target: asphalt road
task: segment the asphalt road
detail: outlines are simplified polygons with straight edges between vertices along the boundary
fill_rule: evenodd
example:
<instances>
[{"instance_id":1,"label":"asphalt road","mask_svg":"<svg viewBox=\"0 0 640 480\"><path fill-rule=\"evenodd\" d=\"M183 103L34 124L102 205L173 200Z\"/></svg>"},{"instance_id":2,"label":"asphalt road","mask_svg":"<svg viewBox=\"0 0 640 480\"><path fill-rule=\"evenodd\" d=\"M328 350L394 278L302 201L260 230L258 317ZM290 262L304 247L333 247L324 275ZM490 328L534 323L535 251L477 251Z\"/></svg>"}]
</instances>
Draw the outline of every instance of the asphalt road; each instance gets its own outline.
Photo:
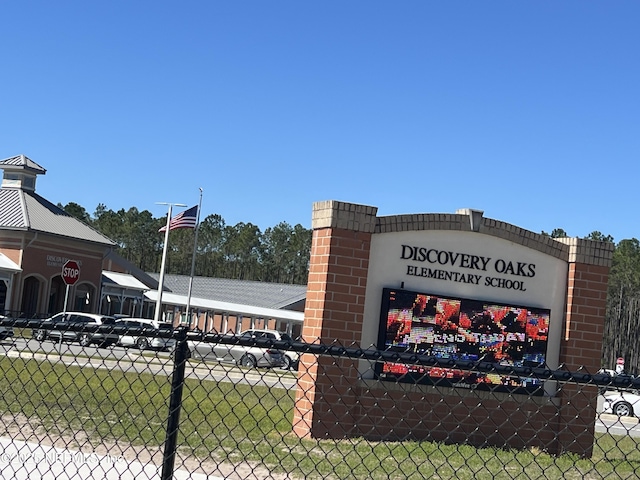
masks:
<instances>
[{"instance_id":1,"label":"asphalt road","mask_svg":"<svg viewBox=\"0 0 640 480\"><path fill-rule=\"evenodd\" d=\"M620 417L613 415L600 413L596 421L595 429L597 432L604 433L606 432L612 435L621 435L619 436L629 435L635 437L640 437L640 426L638 422L638 418L626 417Z\"/></svg>"},{"instance_id":2,"label":"asphalt road","mask_svg":"<svg viewBox=\"0 0 640 480\"><path fill-rule=\"evenodd\" d=\"M116 346L105 348L94 346L82 347L78 344L68 343L39 342L32 339L17 338L13 341L0 342L0 354L12 357L33 358L77 366L87 366L93 368L116 369L165 375L171 375L173 371L173 361L169 352L140 351L136 348L127 348ZM296 385L295 373L279 369L248 369L215 362L205 362L192 359L186 364L185 377L203 380L224 381L277 388L293 389Z\"/></svg>"}]
</instances>

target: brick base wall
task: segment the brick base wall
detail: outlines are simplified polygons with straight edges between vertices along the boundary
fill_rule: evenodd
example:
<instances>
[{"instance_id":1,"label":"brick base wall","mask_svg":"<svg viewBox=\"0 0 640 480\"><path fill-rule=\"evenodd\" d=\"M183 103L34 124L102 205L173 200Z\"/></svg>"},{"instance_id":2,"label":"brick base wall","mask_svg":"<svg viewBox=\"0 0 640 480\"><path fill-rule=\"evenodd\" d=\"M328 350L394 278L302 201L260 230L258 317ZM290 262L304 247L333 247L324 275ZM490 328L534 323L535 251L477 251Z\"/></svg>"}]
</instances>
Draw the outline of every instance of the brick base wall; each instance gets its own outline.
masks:
<instances>
[{"instance_id":1,"label":"brick base wall","mask_svg":"<svg viewBox=\"0 0 640 480\"><path fill-rule=\"evenodd\" d=\"M554 433L558 409L554 401L548 398L515 398L506 394L493 394L484 398L466 391L453 391L449 388L427 387L420 393L390 390L384 386L377 388L367 385L356 388L358 411L355 417L356 435L372 440L422 440L473 445L479 447L496 447L529 448L534 447L553 453L558 451L557 437Z\"/></svg>"}]
</instances>

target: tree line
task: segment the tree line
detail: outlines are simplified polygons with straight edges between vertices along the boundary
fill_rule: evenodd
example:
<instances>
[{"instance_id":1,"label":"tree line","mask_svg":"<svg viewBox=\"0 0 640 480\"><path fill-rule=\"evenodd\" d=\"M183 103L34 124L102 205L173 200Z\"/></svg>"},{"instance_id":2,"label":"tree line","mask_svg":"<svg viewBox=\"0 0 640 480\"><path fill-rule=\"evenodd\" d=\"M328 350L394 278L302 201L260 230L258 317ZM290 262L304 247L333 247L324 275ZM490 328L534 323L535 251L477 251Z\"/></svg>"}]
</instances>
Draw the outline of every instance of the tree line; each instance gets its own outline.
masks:
<instances>
[{"instance_id":1,"label":"tree line","mask_svg":"<svg viewBox=\"0 0 640 480\"><path fill-rule=\"evenodd\" d=\"M220 215L212 214L201 220L198 228L195 269L193 273L197 276L238 279L290 284L306 284L309 264L312 232L300 225L291 226L285 221L261 231L259 227L251 223L240 223L228 226ZM102 204L98 205L93 215L89 214L85 208L75 203L70 203L65 206L58 205L71 215L92 227L115 242L119 255L146 272L160 272L164 234L157 231L166 225L166 217L155 218L148 210L139 211L136 207L114 211ZM182 228L170 231L165 270L167 274L190 275L194 250L195 229Z\"/></svg>"},{"instance_id":2,"label":"tree line","mask_svg":"<svg viewBox=\"0 0 640 480\"><path fill-rule=\"evenodd\" d=\"M615 245L611 269L609 275L606 310L604 325L602 358L601 363L603 368L614 369L618 358L624 358L625 373L636 375L640 374L640 241L635 238L622 240ZM585 238L593 240L615 243L613 237L594 231ZM562 229L555 229L549 234L543 231L542 234L557 238L570 236Z\"/></svg>"},{"instance_id":3,"label":"tree line","mask_svg":"<svg viewBox=\"0 0 640 480\"><path fill-rule=\"evenodd\" d=\"M214 214L202 219L198 229L198 243L196 251L195 275L200 276L304 285L307 281L311 247L312 231L300 225L291 226L284 221L262 232L255 224L243 222L228 226L220 215ZM624 358L626 373L640 374L640 241L633 238L620 241L615 246L609 279L603 343L602 367L614 369L617 358ZM103 204L99 204L92 216L77 203L70 203L61 208L117 243L117 253L144 271L159 273L164 237L158 230L166 224L166 217L154 218L148 210L140 211L134 207L117 211L110 210ZM167 252L166 273L188 275L191 269L195 233L193 229L178 229L171 232L171 240ZM584 238L614 243L613 237L595 231ZM548 233L542 230L541 234L557 238L570 236L562 228L557 228Z\"/></svg>"}]
</instances>

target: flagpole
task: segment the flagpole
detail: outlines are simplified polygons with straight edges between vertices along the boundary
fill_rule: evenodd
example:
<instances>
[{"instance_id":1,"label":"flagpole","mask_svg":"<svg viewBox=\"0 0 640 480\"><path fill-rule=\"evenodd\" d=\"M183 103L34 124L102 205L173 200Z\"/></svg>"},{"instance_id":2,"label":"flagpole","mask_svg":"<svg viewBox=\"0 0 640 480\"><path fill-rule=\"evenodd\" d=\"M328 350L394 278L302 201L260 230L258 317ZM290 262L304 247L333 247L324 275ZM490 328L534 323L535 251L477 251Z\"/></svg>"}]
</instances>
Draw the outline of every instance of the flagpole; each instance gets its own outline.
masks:
<instances>
[{"instance_id":1,"label":"flagpole","mask_svg":"<svg viewBox=\"0 0 640 480\"><path fill-rule=\"evenodd\" d=\"M194 247L193 251L188 291L186 307L186 314L189 320L189 326L191 326L191 318L190 309L192 290L193 280L195 272L195 265L197 246L198 235L200 219L200 213L202 201L203 191L200 187L200 194L198 207L197 214L196 224L194 238ZM196 322L196 328L197 326L197 320Z\"/></svg>"},{"instance_id":2,"label":"flagpole","mask_svg":"<svg viewBox=\"0 0 640 480\"><path fill-rule=\"evenodd\" d=\"M168 245L172 207L175 206L187 206L183 204L174 204L161 202L160 205L168 205L168 210L165 234L161 266L160 275L159 277L156 306L154 314L154 321L160 321L160 314L162 306L162 298L164 279L166 260Z\"/></svg>"}]
</instances>

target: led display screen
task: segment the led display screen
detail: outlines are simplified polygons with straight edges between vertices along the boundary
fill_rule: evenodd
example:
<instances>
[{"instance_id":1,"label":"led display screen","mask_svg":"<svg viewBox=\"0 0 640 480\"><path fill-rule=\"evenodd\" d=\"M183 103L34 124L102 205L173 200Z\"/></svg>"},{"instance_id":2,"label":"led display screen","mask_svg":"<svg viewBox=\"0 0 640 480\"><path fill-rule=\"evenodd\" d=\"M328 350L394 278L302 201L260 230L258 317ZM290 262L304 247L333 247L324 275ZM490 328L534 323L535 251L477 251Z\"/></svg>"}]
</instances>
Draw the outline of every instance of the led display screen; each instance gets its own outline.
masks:
<instances>
[{"instance_id":1,"label":"led display screen","mask_svg":"<svg viewBox=\"0 0 640 480\"><path fill-rule=\"evenodd\" d=\"M550 310L438 295L405 290L383 289L379 344L379 350L419 354L445 360L481 362L518 367L540 367L545 366ZM378 378L389 380L457 387L474 388L526 393L541 393L542 382L537 379L504 374L435 366L425 366L385 362L377 367Z\"/></svg>"}]
</instances>

